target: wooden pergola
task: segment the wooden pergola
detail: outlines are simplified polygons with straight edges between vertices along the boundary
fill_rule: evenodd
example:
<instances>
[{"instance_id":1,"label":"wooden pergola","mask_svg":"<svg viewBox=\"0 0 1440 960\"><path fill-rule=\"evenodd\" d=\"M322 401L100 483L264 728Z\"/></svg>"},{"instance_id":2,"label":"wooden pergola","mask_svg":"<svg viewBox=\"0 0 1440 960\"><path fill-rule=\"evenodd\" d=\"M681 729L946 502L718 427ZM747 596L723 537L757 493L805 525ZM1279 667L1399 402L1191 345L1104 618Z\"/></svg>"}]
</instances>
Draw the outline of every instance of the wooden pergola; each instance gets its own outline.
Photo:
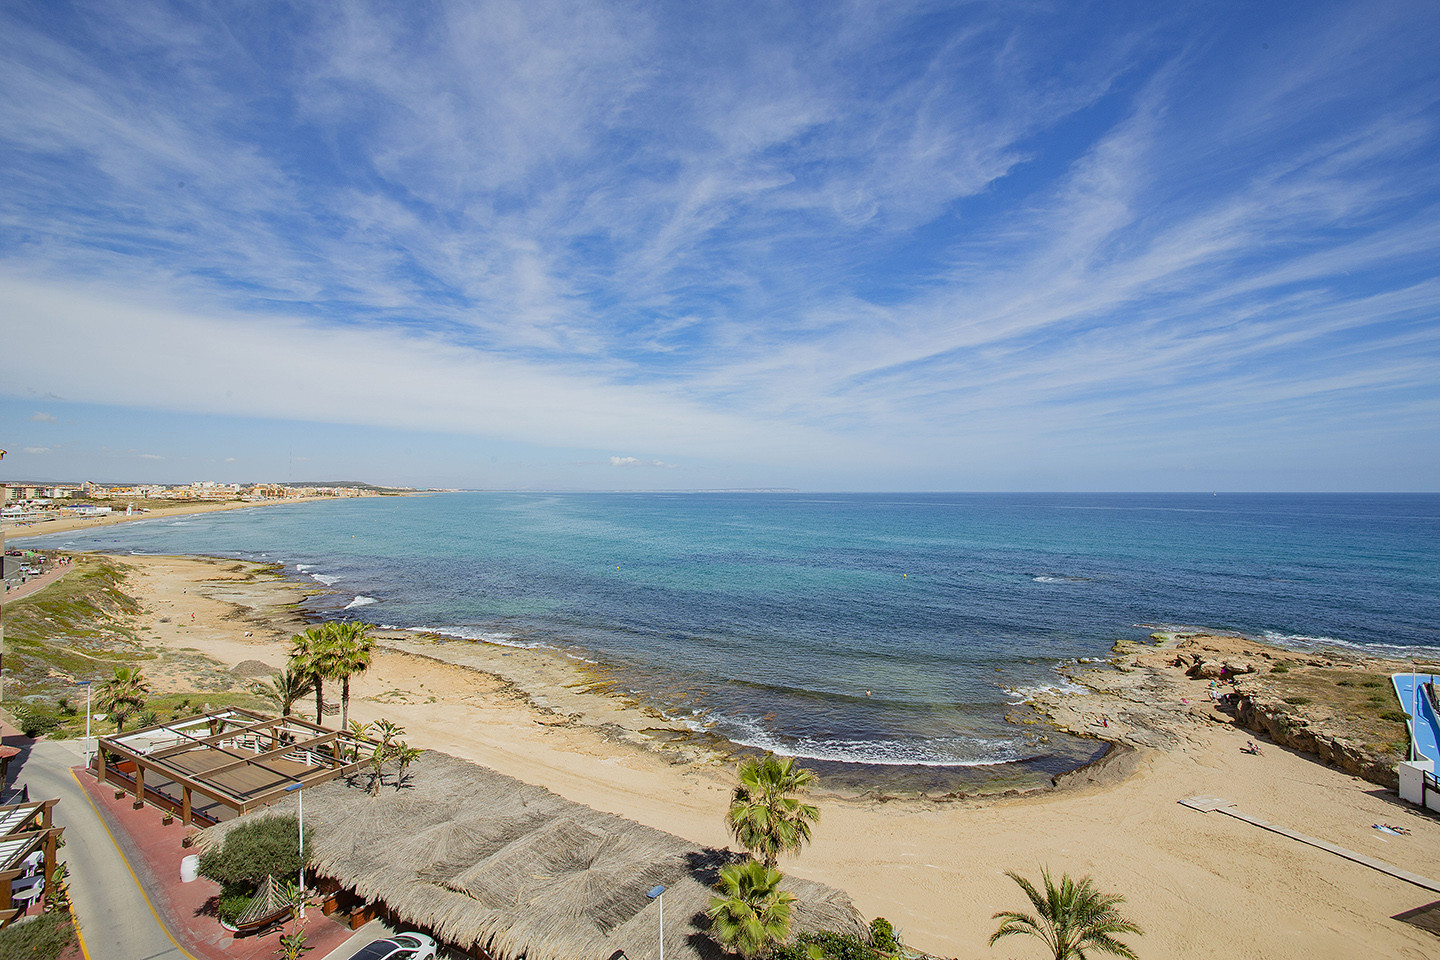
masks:
<instances>
[{"instance_id":1,"label":"wooden pergola","mask_svg":"<svg viewBox=\"0 0 1440 960\"><path fill-rule=\"evenodd\" d=\"M35 853L40 852L39 877L46 883L54 882L57 843L64 828L53 825L52 815L57 799L0 806L0 927L7 926L23 912L23 906L16 907L12 894L12 884L27 871L27 863Z\"/></svg>"},{"instance_id":2,"label":"wooden pergola","mask_svg":"<svg viewBox=\"0 0 1440 960\"><path fill-rule=\"evenodd\" d=\"M321 783L359 770L375 744L373 740L290 716L277 718L238 708L231 708L99 739L95 771L97 778L133 794L137 808L146 802L181 818L183 823L217 823L221 816L194 809L196 794L240 815L273 803L292 790ZM179 789L178 797L162 789L163 782Z\"/></svg>"}]
</instances>

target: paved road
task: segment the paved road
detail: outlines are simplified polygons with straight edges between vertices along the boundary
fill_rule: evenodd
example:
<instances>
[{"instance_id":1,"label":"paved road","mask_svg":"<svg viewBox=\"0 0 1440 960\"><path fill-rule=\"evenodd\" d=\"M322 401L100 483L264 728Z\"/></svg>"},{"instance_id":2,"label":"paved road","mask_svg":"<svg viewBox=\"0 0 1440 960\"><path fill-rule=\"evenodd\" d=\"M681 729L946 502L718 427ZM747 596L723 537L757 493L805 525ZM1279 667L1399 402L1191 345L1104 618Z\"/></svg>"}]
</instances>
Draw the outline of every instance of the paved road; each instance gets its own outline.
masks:
<instances>
[{"instance_id":1,"label":"paved road","mask_svg":"<svg viewBox=\"0 0 1440 960\"><path fill-rule=\"evenodd\" d=\"M69 863L71 896L90 960L187 960L191 955L180 949L159 921L91 801L69 769L83 760L75 743L37 742L19 764L12 760L12 784L28 784L32 799L58 797L62 800L55 808L55 822L65 827L65 844L60 857Z\"/></svg>"}]
</instances>

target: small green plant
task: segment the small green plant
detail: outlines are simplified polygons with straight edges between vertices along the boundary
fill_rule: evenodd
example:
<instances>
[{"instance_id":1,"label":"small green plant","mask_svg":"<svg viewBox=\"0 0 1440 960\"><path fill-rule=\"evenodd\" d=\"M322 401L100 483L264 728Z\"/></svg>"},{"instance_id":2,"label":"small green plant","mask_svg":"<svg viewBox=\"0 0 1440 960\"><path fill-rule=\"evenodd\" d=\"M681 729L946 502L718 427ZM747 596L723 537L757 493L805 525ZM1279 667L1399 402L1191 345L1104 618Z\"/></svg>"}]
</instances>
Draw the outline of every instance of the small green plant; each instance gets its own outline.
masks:
<instances>
[{"instance_id":1,"label":"small green plant","mask_svg":"<svg viewBox=\"0 0 1440 960\"><path fill-rule=\"evenodd\" d=\"M883 917L877 917L870 923L870 944L880 953L893 956L900 954L902 947L901 942L892 924Z\"/></svg>"},{"instance_id":2,"label":"small green plant","mask_svg":"<svg viewBox=\"0 0 1440 960\"><path fill-rule=\"evenodd\" d=\"M68 865L64 863L58 863L51 874L44 893L43 908L44 913L68 912L70 908L70 902L68 886Z\"/></svg>"},{"instance_id":3,"label":"small green plant","mask_svg":"<svg viewBox=\"0 0 1440 960\"><path fill-rule=\"evenodd\" d=\"M1353 681L1347 678L1343 679L1336 680L1336 686L1343 687L1350 687L1354 685Z\"/></svg>"},{"instance_id":4,"label":"small green plant","mask_svg":"<svg viewBox=\"0 0 1440 960\"><path fill-rule=\"evenodd\" d=\"M1380 716L1381 719L1394 722L1405 722L1409 719L1409 715L1399 710L1390 709L1381 711Z\"/></svg>"},{"instance_id":5,"label":"small green plant","mask_svg":"<svg viewBox=\"0 0 1440 960\"><path fill-rule=\"evenodd\" d=\"M1270 672L1272 673L1283 674L1289 672L1290 667L1287 661L1279 661L1272 665Z\"/></svg>"},{"instance_id":6,"label":"small green plant","mask_svg":"<svg viewBox=\"0 0 1440 960\"><path fill-rule=\"evenodd\" d=\"M1360 682L1360 686L1368 688L1374 688L1379 687L1383 684L1381 680L1373 678L1368 678Z\"/></svg>"},{"instance_id":7,"label":"small green plant","mask_svg":"<svg viewBox=\"0 0 1440 960\"><path fill-rule=\"evenodd\" d=\"M1311 698L1303 696L1291 696L1283 698L1287 704L1296 705L1305 705L1311 703Z\"/></svg>"}]
</instances>

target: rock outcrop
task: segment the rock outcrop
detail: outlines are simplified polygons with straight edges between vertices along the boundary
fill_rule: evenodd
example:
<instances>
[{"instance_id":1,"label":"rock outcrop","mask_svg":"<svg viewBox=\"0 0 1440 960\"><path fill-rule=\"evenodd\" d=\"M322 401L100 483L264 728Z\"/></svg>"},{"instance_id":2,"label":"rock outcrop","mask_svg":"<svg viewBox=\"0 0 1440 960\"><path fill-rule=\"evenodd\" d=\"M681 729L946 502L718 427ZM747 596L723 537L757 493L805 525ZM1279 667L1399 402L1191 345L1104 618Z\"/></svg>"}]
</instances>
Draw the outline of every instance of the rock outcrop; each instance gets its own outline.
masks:
<instances>
[{"instance_id":1,"label":"rock outcrop","mask_svg":"<svg viewBox=\"0 0 1440 960\"><path fill-rule=\"evenodd\" d=\"M1235 715L1238 722L1249 730L1261 734L1280 745L1315 755L1325 762L1366 780L1391 789L1398 788L1398 774L1391 759L1377 754L1360 744L1316 727L1307 719L1292 713L1284 702L1254 692L1242 694L1238 699Z\"/></svg>"}]
</instances>

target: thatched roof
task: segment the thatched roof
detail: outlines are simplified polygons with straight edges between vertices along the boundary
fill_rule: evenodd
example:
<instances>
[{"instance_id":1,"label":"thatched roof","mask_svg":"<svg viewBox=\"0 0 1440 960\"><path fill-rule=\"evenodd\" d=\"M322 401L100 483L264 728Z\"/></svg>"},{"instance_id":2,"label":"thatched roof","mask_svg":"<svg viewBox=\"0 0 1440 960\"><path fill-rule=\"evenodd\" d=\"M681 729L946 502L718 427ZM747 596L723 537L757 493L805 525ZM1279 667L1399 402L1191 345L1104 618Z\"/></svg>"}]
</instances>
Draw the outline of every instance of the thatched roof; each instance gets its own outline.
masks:
<instances>
[{"instance_id":1,"label":"thatched roof","mask_svg":"<svg viewBox=\"0 0 1440 960\"><path fill-rule=\"evenodd\" d=\"M707 909L719 868L737 855L699 846L663 832L571 802L548 791L447 755L428 750L411 768L406 788L397 791L391 782L374 798L367 793L368 775L304 789L305 834L315 872L388 906L399 918L465 950L477 944L496 960L607 960L620 950L631 960L658 958L659 910L645 893L657 884L664 884L665 956L671 960L710 960L721 955L708 936ZM863 934L865 924L846 893L791 876L783 885L798 897L791 928L796 932L824 929ZM294 808L291 798L273 808L213 827L207 833L221 834L251 818Z\"/></svg>"}]
</instances>

